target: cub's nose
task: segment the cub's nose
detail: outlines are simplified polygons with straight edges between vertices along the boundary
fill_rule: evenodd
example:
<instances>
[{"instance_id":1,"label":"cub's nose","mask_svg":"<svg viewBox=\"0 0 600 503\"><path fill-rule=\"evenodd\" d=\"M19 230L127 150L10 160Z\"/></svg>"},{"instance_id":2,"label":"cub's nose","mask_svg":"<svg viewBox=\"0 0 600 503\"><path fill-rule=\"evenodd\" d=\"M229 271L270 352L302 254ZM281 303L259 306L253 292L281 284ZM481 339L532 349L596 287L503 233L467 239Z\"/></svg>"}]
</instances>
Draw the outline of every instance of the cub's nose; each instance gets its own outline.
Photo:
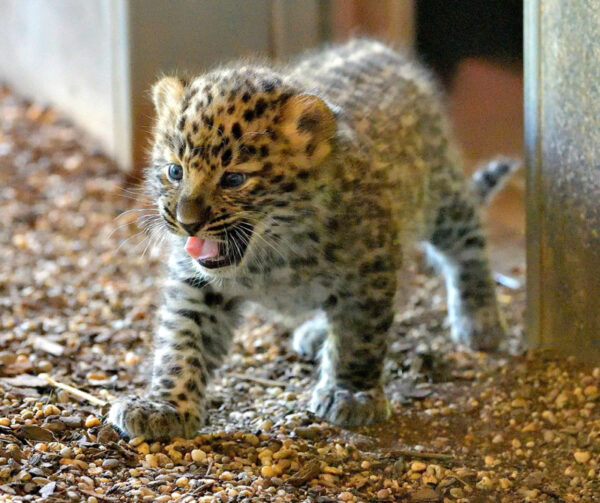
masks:
<instances>
[{"instance_id":1,"label":"cub's nose","mask_svg":"<svg viewBox=\"0 0 600 503\"><path fill-rule=\"evenodd\" d=\"M196 234L208 221L210 216L211 207L206 205L201 198L197 198L193 199L189 198L183 198L179 200L176 209L176 214L179 225L188 233L192 235Z\"/></svg>"}]
</instances>

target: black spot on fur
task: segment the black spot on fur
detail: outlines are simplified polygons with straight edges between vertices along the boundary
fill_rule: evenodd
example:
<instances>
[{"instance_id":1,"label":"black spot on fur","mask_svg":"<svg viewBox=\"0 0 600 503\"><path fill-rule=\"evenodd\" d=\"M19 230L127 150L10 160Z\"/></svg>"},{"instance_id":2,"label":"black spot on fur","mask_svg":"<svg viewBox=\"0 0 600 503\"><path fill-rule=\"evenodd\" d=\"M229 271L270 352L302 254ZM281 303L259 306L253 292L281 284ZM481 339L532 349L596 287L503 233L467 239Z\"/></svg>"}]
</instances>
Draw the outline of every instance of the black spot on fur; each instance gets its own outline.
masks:
<instances>
[{"instance_id":1,"label":"black spot on fur","mask_svg":"<svg viewBox=\"0 0 600 503\"><path fill-rule=\"evenodd\" d=\"M161 388L162 387L166 389L173 389L175 386L175 384L171 379L167 378L162 378L160 381Z\"/></svg>"},{"instance_id":2,"label":"black spot on fur","mask_svg":"<svg viewBox=\"0 0 600 503\"><path fill-rule=\"evenodd\" d=\"M251 122L255 117L254 111L249 109L245 111L243 115L245 121L247 122Z\"/></svg>"},{"instance_id":3,"label":"black spot on fur","mask_svg":"<svg viewBox=\"0 0 600 503\"><path fill-rule=\"evenodd\" d=\"M250 93L249 92L245 92L242 97L242 101L245 103L248 103L250 101L251 97Z\"/></svg>"},{"instance_id":4,"label":"black spot on fur","mask_svg":"<svg viewBox=\"0 0 600 503\"><path fill-rule=\"evenodd\" d=\"M190 277L192 278L187 278L182 281L189 286L200 289L207 285L209 283L208 282L202 279L195 277Z\"/></svg>"},{"instance_id":5,"label":"black spot on fur","mask_svg":"<svg viewBox=\"0 0 600 503\"><path fill-rule=\"evenodd\" d=\"M325 246L324 251L325 259L330 262L336 262L337 260L335 254L338 248L338 246L332 243L329 243Z\"/></svg>"},{"instance_id":6,"label":"black spot on fur","mask_svg":"<svg viewBox=\"0 0 600 503\"><path fill-rule=\"evenodd\" d=\"M204 301L207 306L213 306L221 304L223 301L223 297L220 293L207 292L204 297Z\"/></svg>"},{"instance_id":7,"label":"black spot on fur","mask_svg":"<svg viewBox=\"0 0 600 503\"><path fill-rule=\"evenodd\" d=\"M284 104L289 100L292 95L290 92L284 92L286 93L282 93L278 98L278 102L281 104Z\"/></svg>"},{"instance_id":8,"label":"black spot on fur","mask_svg":"<svg viewBox=\"0 0 600 503\"><path fill-rule=\"evenodd\" d=\"M256 103L254 111L254 113L257 118L261 117L267 107L267 103L266 102L263 98L259 98Z\"/></svg>"},{"instance_id":9,"label":"black spot on fur","mask_svg":"<svg viewBox=\"0 0 600 503\"><path fill-rule=\"evenodd\" d=\"M263 91L267 93L271 93L275 90L276 84L275 82L271 80L267 80L262 83L262 87Z\"/></svg>"},{"instance_id":10,"label":"black spot on fur","mask_svg":"<svg viewBox=\"0 0 600 503\"><path fill-rule=\"evenodd\" d=\"M294 191L296 188L296 184L293 182L290 182L283 184L281 187L282 192L287 193Z\"/></svg>"},{"instance_id":11,"label":"black spot on fur","mask_svg":"<svg viewBox=\"0 0 600 503\"><path fill-rule=\"evenodd\" d=\"M249 193L250 195L255 196L260 194L264 192L264 186L261 184L259 183L255 185Z\"/></svg>"},{"instance_id":12,"label":"black spot on fur","mask_svg":"<svg viewBox=\"0 0 600 503\"><path fill-rule=\"evenodd\" d=\"M262 145L260 148L260 154L262 158L267 157L269 154L269 150L267 146L266 145Z\"/></svg>"},{"instance_id":13,"label":"black spot on fur","mask_svg":"<svg viewBox=\"0 0 600 503\"><path fill-rule=\"evenodd\" d=\"M320 238L317 234L313 232L309 232L308 234L309 240L310 238L313 242L318 243L320 242Z\"/></svg>"},{"instance_id":14,"label":"black spot on fur","mask_svg":"<svg viewBox=\"0 0 600 503\"><path fill-rule=\"evenodd\" d=\"M214 157L216 157L219 153L223 147L223 145L221 144L217 144L212 147L211 152Z\"/></svg>"},{"instance_id":15,"label":"black spot on fur","mask_svg":"<svg viewBox=\"0 0 600 503\"><path fill-rule=\"evenodd\" d=\"M174 365L170 367L169 366L168 373L171 375L177 376L180 375L183 369L182 368L180 365Z\"/></svg>"},{"instance_id":16,"label":"black spot on fur","mask_svg":"<svg viewBox=\"0 0 600 503\"><path fill-rule=\"evenodd\" d=\"M188 357L186 361L190 366L195 368L196 369L200 369L203 367L202 363L199 358L198 358L194 356L190 356L192 357Z\"/></svg>"},{"instance_id":17,"label":"black spot on fur","mask_svg":"<svg viewBox=\"0 0 600 503\"><path fill-rule=\"evenodd\" d=\"M223 153L221 157L222 166L225 167L229 165L232 159L232 153L231 149L227 149Z\"/></svg>"},{"instance_id":18,"label":"black spot on fur","mask_svg":"<svg viewBox=\"0 0 600 503\"><path fill-rule=\"evenodd\" d=\"M208 129L212 129L212 128L214 124L214 119L212 116L204 115L202 116L202 120L205 125Z\"/></svg>"},{"instance_id":19,"label":"black spot on fur","mask_svg":"<svg viewBox=\"0 0 600 503\"><path fill-rule=\"evenodd\" d=\"M187 96L183 99L182 104L181 111L184 112L186 111L189 106L190 102L190 98L191 97Z\"/></svg>"},{"instance_id":20,"label":"black spot on fur","mask_svg":"<svg viewBox=\"0 0 600 503\"><path fill-rule=\"evenodd\" d=\"M255 155L256 153L256 148L252 145L245 145L245 144L240 146L240 151L241 151L249 155Z\"/></svg>"},{"instance_id":21,"label":"black spot on fur","mask_svg":"<svg viewBox=\"0 0 600 503\"><path fill-rule=\"evenodd\" d=\"M197 385L195 381L191 379L186 382L185 386L188 391L193 393L197 393L199 390Z\"/></svg>"},{"instance_id":22,"label":"black spot on fur","mask_svg":"<svg viewBox=\"0 0 600 503\"><path fill-rule=\"evenodd\" d=\"M385 271L390 269L390 265L384 259L380 257L376 257L374 261L361 264L359 271L362 275L381 272Z\"/></svg>"},{"instance_id":23,"label":"black spot on fur","mask_svg":"<svg viewBox=\"0 0 600 503\"><path fill-rule=\"evenodd\" d=\"M181 309L183 310L177 310L176 313L178 315L189 319L193 321L196 325L200 327L202 324L202 314L196 311L190 310Z\"/></svg>"},{"instance_id":24,"label":"black spot on fur","mask_svg":"<svg viewBox=\"0 0 600 503\"><path fill-rule=\"evenodd\" d=\"M448 242L452 236L452 229L446 228L438 228L432 235L431 239L431 243L435 246L441 247L448 244Z\"/></svg>"},{"instance_id":25,"label":"black spot on fur","mask_svg":"<svg viewBox=\"0 0 600 503\"><path fill-rule=\"evenodd\" d=\"M464 243L466 247L483 248L485 247L485 242L482 236L473 236L467 239L466 239Z\"/></svg>"},{"instance_id":26,"label":"black spot on fur","mask_svg":"<svg viewBox=\"0 0 600 503\"><path fill-rule=\"evenodd\" d=\"M334 295L330 295L326 300L324 304L324 307L328 308L329 307L333 307L337 304L338 300L338 298Z\"/></svg>"},{"instance_id":27,"label":"black spot on fur","mask_svg":"<svg viewBox=\"0 0 600 503\"><path fill-rule=\"evenodd\" d=\"M242 135L242 129L239 123L237 122L235 123L234 123L231 130L233 135L236 140L240 138Z\"/></svg>"}]
</instances>

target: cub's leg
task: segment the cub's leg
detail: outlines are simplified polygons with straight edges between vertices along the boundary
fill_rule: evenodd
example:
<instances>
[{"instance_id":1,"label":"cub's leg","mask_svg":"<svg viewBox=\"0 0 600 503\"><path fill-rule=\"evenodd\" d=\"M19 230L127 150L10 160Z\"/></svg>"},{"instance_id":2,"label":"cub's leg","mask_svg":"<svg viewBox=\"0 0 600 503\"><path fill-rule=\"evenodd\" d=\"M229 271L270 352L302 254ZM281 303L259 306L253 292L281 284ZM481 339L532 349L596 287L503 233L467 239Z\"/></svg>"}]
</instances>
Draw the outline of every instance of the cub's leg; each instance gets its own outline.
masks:
<instances>
[{"instance_id":1,"label":"cub's leg","mask_svg":"<svg viewBox=\"0 0 600 503\"><path fill-rule=\"evenodd\" d=\"M166 302L159 312L159 324L155 341L156 345L151 385L143 397L131 396L120 399L111 407L107 420L128 437L144 436L148 439L168 439L174 437L192 437L205 420L205 389L211 372L219 366L228 349L232 336L232 324L234 320L236 299L228 299L197 278L184 278L167 281L165 296Z\"/></svg>"},{"instance_id":2,"label":"cub's leg","mask_svg":"<svg viewBox=\"0 0 600 503\"><path fill-rule=\"evenodd\" d=\"M505 334L504 324L497 305L494 285L485 249L486 245L477 210L468 194L460 194L456 193L445 201L438 209L433 229L429 239L428 254L445 275L448 299L448 306L452 337L457 342L463 343L475 350L495 350Z\"/></svg>"},{"instance_id":3,"label":"cub's leg","mask_svg":"<svg viewBox=\"0 0 600 503\"><path fill-rule=\"evenodd\" d=\"M319 351L323 345L329 330L329 323L325 312L319 312L312 318L308 320L296 328L293 333L292 348L299 354L308 359L313 361L317 359Z\"/></svg>"},{"instance_id":4,"label":"cub's leg","mask_svg":"<svg viewBox=\"0 0 600 503\"><path fill-rule=\"evenodd\" d=\"M393 298L395 291L395 269L392 263L387 264L375 259L371 264L361 264L362 271L370 271L348 283L341 291L328 299L327 316L330 321L330 328L322 350L319 381L313 393L309 407L313 413L331 423L341 426L354 426L365 425L387 420L392 412L383 392L382 373L387 347L387 332L393 320Z\"/></svg>"}]
</instances>

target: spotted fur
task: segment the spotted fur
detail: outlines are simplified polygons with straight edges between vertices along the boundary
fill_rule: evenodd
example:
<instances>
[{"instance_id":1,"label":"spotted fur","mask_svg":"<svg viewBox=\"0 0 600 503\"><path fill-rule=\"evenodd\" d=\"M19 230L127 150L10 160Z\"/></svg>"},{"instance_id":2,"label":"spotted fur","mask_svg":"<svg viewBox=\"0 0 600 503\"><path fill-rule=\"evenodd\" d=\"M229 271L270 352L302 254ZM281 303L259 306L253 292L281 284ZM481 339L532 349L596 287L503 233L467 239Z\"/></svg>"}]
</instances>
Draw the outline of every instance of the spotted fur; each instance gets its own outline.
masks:
<instances>
[{"instance_id":1,"label":"spotted fur","mask_svg":"<svg viewBox=\"0 0 600 503\"><path fill-rule=\"evenodd\" d=\"M152 168L148 171L149 185L170 236L169 271L159 315L152 381L147 396L123 398L112 406L108 419L126 435L150 438L189 437L201 426L206 416L205 391L211 372L221 364L230 344L241 302L253 300L287 315L290 320L309 319L294 332L294 347L309 357L320 355L320 375L309 406L311 411L330 422L345 426L367 424L388 419L391 410L382 390L382 370L387 347L386 333L394 317L393 304L406 248L423 241L446 277L453 339L474 349L493 350L505 332L496 301L478 214L476 189L483 186L463 179L461 162L453 145L435 84L427 73L412 60L377 42L359 39L306 57L293 66L282 68L246 63L222 67L188 81L173 77L162 78L152 89L157 112ZM187 236L217 240L223 259L216 265L195 261L183 251ZM184 168L181 182L170 181L168 171L171 164ZM231 173L241 174L242 184L231 188Z\"/></svg>"}]
</instances>

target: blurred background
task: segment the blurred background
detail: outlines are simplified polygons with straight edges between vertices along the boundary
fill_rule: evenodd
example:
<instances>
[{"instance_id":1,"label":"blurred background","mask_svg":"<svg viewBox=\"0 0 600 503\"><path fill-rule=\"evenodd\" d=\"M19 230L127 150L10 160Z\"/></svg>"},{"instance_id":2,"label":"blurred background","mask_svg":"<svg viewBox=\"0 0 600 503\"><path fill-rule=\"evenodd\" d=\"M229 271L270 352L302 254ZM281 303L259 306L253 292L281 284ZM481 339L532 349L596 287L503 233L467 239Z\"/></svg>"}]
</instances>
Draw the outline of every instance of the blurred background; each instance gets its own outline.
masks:
<instances>
[{"instance_id":1,"label":"blurred background","mask_svg":"<svg viewBox=\"0 0 600 503\"><path fill-rule=\"evenodd\" d=\"M41 106L52 105L95 139L100 149L136 178L145 162L153 111L147 91L159 74L177 71L201 71L229 59L257 54L285 60L309 48L362 35L374 36L411 51L433 69L444 85L448 109L469 171L477 164L500 154L521 158L523 154L523 29L522 0L178 0L166 2L162 0L0 0L0 82ZM492 240L501 240L513 249L523 250L523 177L517 177L495 202L490 213ZM523 262L523 253L507 253L507 267Z\"/></svg>"}]
</instances>

